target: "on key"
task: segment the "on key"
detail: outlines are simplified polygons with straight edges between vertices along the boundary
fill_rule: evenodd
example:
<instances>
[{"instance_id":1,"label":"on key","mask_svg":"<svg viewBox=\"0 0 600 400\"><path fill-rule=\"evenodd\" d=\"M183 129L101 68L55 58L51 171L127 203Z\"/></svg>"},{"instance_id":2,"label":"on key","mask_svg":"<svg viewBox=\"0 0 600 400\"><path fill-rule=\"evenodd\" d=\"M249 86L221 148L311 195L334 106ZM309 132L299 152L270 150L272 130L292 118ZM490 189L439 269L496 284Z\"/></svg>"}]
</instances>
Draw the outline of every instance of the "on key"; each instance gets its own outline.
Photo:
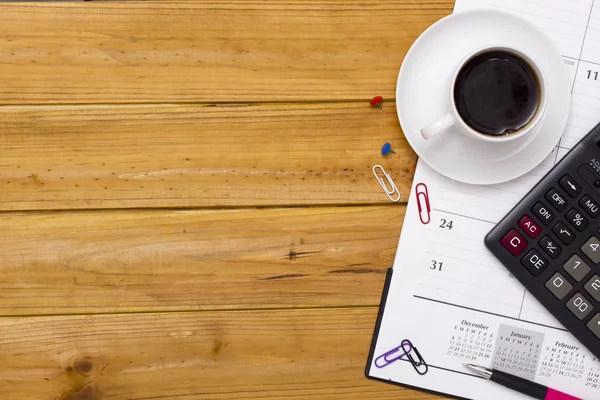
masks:
<instances>
[{"instance_id":1,"label":"on key","mask_svg":"<svg viewBox=\"0 0 600 400\"><path fill-rule=\"evenodd\" d=\"M501 240L501 244L514 256L517 256L523 252L527 247L528 243L515 229L511 229Z\"/></svg>"},{"instance_id":2,"label":"on key","mask_svg":"<svg viewBox=\"0 0 600 400\"><path fill-rule=\"evenodd\" d=\"M549 224L554 218L554 214L541 202L537 202L532 209L532 212L545 224Z\"/></svg>"}]
</instances>

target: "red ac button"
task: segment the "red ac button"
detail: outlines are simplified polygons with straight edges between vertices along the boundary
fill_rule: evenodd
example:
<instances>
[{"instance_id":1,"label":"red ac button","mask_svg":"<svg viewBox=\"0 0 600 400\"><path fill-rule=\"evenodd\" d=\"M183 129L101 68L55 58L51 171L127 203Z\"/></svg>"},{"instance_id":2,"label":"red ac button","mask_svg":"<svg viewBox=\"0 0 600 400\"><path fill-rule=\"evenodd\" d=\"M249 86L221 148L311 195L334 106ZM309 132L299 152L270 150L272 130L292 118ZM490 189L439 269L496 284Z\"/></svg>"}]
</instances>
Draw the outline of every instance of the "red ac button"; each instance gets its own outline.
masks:
<instances>
[{"instance_id":1,"label":"red ac button","mask_svg":"<svg viewBox=\"0 0 600 400\"><path fill-rule=\"evenodd\" d=\"M536 224L530 217L526 216L524 216L519 222L519 227L528 234L531 238L535 239L541 232L540 226Z\"/></svg>"}]
</instances>

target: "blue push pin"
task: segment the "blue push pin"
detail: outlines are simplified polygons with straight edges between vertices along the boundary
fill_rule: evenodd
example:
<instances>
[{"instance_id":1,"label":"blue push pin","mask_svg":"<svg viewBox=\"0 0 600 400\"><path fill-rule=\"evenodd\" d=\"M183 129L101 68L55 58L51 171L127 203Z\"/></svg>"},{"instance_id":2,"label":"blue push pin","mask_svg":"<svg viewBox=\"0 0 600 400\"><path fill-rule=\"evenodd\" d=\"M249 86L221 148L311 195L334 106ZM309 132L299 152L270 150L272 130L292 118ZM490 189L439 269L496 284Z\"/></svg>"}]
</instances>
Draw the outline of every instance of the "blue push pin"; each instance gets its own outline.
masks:
<instances>
[{"instance_id":1,"label":"blue push pin","mask_svg":"<svg viewBox=\"0 0 600 400\"><path fill-rule=\"evenodd\" d=\"M390 143L385 143L382 148L381 151L382 155L386 155L389 153L396 154L395 151L392 150L391 145Z\"/></svg>"}]
</instances>

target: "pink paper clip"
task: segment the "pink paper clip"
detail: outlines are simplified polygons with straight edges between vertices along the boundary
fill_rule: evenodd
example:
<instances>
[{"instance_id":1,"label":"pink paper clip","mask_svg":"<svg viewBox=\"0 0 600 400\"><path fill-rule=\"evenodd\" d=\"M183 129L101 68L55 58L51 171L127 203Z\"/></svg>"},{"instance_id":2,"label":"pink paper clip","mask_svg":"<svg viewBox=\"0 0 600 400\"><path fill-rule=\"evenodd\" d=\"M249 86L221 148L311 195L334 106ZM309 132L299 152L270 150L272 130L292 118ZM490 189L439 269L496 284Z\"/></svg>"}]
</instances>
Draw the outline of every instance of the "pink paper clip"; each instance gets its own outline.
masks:
<instances>
[{"instance_id":1,"label":"pink paper clip","mask_svg":"<svg viewBox=\"0 0 600 400\"><path fill-rule=\"evenodd\" d=\"M424 224L428 224L431 219L431 209L429 197L428 190L427 186L423 183L418 183L416 186L416 191L417 203L419 214L420 221Z\"/></svg>"}]
</instances>

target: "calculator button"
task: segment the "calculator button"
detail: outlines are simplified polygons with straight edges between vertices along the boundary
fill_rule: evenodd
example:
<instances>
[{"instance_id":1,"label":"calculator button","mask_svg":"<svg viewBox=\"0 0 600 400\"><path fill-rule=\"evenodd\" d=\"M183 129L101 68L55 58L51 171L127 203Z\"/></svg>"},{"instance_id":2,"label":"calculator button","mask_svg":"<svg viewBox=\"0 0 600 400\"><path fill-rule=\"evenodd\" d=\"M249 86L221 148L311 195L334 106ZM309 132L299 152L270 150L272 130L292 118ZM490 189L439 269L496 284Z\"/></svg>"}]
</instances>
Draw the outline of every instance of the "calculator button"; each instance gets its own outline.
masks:
<instances>
[{"instance_id":1,"label":"calculator button","mask_svg":"<svg viewBox=\"0 0 600 400\"><path fill-rule=\"evenodd\" d=\"M521 263L524 266L535 276L538 277L547 266L548 264L547 260L542 257L539 252L538 253L534 248L527 253L525 257L522 258Z\"/></svg>"},{"instance_id":2,"label":"calculator button","mask_svg":"<svg viewBox=\"0 0 600 400\"><path fill-rule=\"evenodd\" d=\"M575 238L575 235L568 229L564 223L560 222L559 222L552 227L552 231L563 243L567 245L571 243L572 243Z\"/></svg>"},{"instance_id":3,"label":"calculator button","mask_svg":"<svg viewBox=\"0 0 600 400\"><path fill-rule=\"evenodd\" d=\"M587 219L586 219L582 216L580 212L575 209L571 209L566 215L567 219L578 231L582 231L587 227L588 223Z\"/></svg>"},{"instance_id":4,"label":"calculator button","mask_svg":"<svg viewBox=\"0 0 600 400\"><path fill-rule=\"evenodd\" d=\"M589 257L592 262L596 263L600 263L600 240L594 236L593 236L588 239L588 241L582 245L581 250Z\"/></svg>"},{"instance_id":5,"label":"calculator button","mask_svg":"<svg viewBox=\"0 0 600 400\"><path fill-rule=\"evenodd\" d=\"M600 302L600 276L596 275L594 275L585 285L584 287L587 292L598 302Z\"/></svg>"},{"instance_id":6,"label":"calculator button","mask_svg":"<svg viewBox=\"0 0 600 400\"><path fill-rule=\"evenodd\" d=\"M588 195L586 195L579 201L579 205L584 209L584 211L592 217L595 218L599 215L600 215L600 208L597 202Z\"/></svg>"},{"instance_id":7,"label":"calculator button","mask_svg":"<svg viewBox=\"0 0 600 400\"><path fill-rule=\"evenodd\" d=\"M566 306L579 320L583 320L593 309L591 304L581 293L577 293L567 302Z\"/></svg>"},{"instance_id":8,"label":"calculator button","mask_svg":"<svg viewBox=\"0 0 600 400\"><path fill-rule=\"evenodd\" d=\"M568 175L564 175L559 181L559 185L568 193L570 197L574 198L578 196L581 191L581 187Z\"/></svg>"},{"instance_id":9,"label":"calculator button","mask_svg":"<svg viewBox=\"0 0 600 400\"><path fill-rule=\"evenodd\" d=\"M528 216L524 216L519 222L518 224L520 228L528 234L531 238L535 239L541 232L539 225L538 225Z\"/></svg>"},{"instance_id":10,"label":"calculator button","mask_svg":"<svg viewBox=\"0 0 600 400\"><path fill-rule=\"evenodd\" d=\"M596 314L588 323L587 326L600 340L600 314Z\"/></svg>"},{"instance_id":11,"label":"calculator button","mask_svg":"<svg viewBox=\"0 0 600 400\"><path fill-rule=\"evenodd\" d=\"M563 211L566 208L567 202L566 198L561 195L556 189L552 188L547 192L545 196L546 198L550 203L555 208L559 211Z\"/></svg>"},{"instance_id":12,"label":"calculator button","mask_svg":"<svg viewBox=\"0 0 600 400\"><path fill-rule=\"evenodd\" d=\"M557 272L544 284L557 299L561 300L566 297L573 287L561 274Z\"/></svg>"},{"instance_id":13,"label":"calculator button","mask_svg":"<svg viewBox=\"0 0 600 400\"><path fill-rule=\"evenodd\" d=\"M502 238L501 243L513 256L517 256L523 252L526 248L528 244L527 241L514 229L512 229Z\"/></svg>"},{"instance_id":14,"label":"calculator button","mask_svg":"<svg viewBox=\"0 0 600 400\"><path fill-rule=\"evenodd\" d=\"M546 234L545 236L543 236L539 243L542 248L550 257L555 258L560 254L562 249L561 248L556 241Z\"/></svg>"},{"instance_id":15,"label":"calculator button","mask_svg":"<svg viewBox=\"0 0 600 400\"><path fill-rule=\"evenodd\" d=\"M543 223L547 224L551 222L554 218L554 214L541 202L537 202L532 209L532 211Z\"/></svg>"},{"instance_id":16,"label":"calculator button","mask_svg":"<svg viewBox=\"0 0 600 400\"><path fill-rule=\"evenodd\" d=\"M578 255L574 255L563 265L563 269L574 279L579 282L588 274L591 269Z\"/></svg>"}]
</instances>

